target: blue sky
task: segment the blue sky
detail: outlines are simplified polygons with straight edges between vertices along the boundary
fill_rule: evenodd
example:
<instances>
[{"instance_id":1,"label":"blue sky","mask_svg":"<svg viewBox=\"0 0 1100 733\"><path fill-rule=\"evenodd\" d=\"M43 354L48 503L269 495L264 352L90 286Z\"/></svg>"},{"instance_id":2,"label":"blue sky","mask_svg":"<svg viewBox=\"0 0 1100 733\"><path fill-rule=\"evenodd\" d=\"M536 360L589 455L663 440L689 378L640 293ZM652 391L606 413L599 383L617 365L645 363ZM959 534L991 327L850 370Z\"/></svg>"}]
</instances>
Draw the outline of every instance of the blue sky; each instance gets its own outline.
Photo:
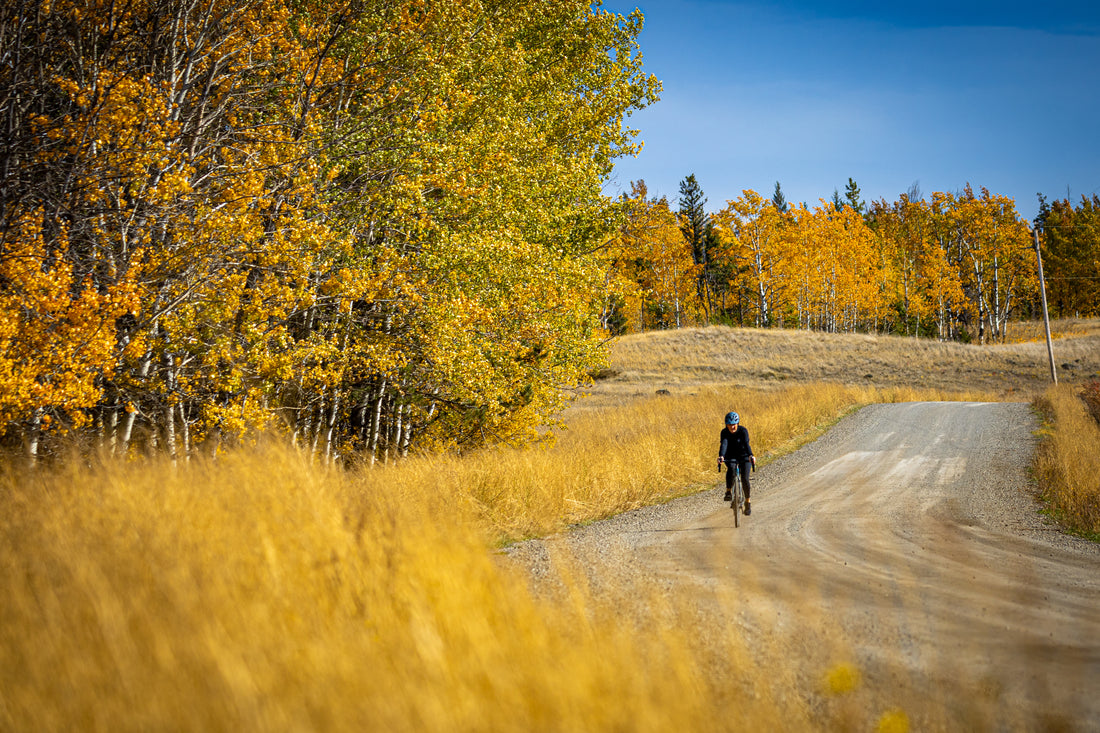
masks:
<instances>
[{"instance_id":1,"label":"blue sky","mask_svg":"<svg viewBox=\"0 0 1100 733\"><path fill-rule=\"evenodd\" d=\"M666 195L675 206L682 178L694 172L714 212L748 188L770 196L778 180L789 202L815 205L854 178L865 200L884 198L890 203L916 183L926 197L934 191L958 191L967 183L1013 197L1022 216L1035 216L1039 191L1051 199L1100 194L1100 2L927 2L907 3L850 1L844 3L699 0L607 0L602 8L624 14L639 6L647 19L640 40L646 70L663 81L661 101L629 118L646 145L639 157L620 160L605 193L628 191L632 180L644 179L653 195Z\"/></svg>"}]
</instances>

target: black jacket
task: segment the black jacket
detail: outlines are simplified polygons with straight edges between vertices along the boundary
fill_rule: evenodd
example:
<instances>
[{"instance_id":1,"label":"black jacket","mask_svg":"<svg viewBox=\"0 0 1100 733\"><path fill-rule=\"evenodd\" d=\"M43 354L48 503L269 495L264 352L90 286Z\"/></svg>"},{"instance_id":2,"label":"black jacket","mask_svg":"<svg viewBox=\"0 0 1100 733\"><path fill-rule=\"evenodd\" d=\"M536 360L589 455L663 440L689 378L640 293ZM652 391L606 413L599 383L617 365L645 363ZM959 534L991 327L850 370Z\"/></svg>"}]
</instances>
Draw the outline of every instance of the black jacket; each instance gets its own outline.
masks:
<instances>
[{"instance_id":1,"label":"black jacket","mask_svg":"<svg viewBox=\"0 0 1100 733\"><path fill-rule=\"evenodd\" d=\"M742 424L733 435L725 428L721 429L720 440L720 456L728 461L748 461L753 455L747 430Z\"/></svg>"}]
</instances>

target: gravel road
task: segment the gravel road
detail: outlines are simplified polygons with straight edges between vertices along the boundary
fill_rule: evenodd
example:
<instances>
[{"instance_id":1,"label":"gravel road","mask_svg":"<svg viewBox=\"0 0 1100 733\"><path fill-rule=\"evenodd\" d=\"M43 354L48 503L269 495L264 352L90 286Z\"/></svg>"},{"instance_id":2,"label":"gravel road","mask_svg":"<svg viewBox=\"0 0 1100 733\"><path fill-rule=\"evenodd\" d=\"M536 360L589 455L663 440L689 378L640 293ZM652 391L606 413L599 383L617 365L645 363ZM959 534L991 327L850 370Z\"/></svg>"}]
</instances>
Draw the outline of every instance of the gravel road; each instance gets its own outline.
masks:
<instances>
[{"instance_id":1,"label":"gravel road","mask_svg":"<svg viewBox=\"0 0 1100 733\"><path fill-rule=\"evenodd\" d=\"M718 624L734 625L760 648L776 646L806 684L841 651L861 671L866 706L900 705L909 711L916 729L1100 730L1100 546L1062 534L1044 520L1030 494L1028 468L1034 452L1036 420L1026 403L906 403L869 406L848 417L819 440L757 471L753 481L753 512L737 529L717 487L664 505L640 509L554 538L517 544L508 554L528 570L536 586L553 578L550 559L557 548L570 550L596 587L623 599L623 588L638 583L689 599L699 610L703 638Z\"/></svg>"}]
</instances>

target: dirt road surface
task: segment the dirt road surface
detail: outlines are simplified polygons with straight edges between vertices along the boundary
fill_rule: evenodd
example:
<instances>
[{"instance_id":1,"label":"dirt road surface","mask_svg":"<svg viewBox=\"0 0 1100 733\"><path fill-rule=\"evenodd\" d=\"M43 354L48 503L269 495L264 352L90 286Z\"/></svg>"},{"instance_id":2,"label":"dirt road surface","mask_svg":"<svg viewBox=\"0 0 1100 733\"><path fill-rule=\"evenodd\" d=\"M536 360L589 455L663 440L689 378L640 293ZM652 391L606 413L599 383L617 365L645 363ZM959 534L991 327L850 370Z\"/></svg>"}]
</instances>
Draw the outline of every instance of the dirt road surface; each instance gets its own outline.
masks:
<instances>
[{"instance_id":1,"label":"dirt road surface","mask_svg":"<svg viewBox=\"0 0 1100 733\"><path fill-rule=\"evenodd\" d=\"M718 487L659 507L644 508L549 540L524 543L512 551L537 578L546 576L552 547L569 547L599 586L642 581L698 605L703 636L717 624L733 624L760 648L787 659L808 690L823 670L843 659L860 671L861 683L854 704L907 710L915 729L1100 730L1100 547L1062 534L1042 517L1030 494L1028 470L1035 448L1036 419L1025 403L907 403L870 406L846 418L820 440L759 470L753 478L753 512L738 529Z\"/></svg>"}]
</instances>

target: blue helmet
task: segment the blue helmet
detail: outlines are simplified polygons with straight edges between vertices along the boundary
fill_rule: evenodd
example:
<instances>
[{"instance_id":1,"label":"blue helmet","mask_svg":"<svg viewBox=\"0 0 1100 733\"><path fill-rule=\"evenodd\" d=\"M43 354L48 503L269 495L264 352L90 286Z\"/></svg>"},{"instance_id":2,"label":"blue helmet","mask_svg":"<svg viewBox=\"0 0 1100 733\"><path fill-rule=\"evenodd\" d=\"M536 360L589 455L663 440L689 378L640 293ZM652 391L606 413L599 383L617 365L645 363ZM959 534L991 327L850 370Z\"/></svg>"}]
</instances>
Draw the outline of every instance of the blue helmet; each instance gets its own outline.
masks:
<instances>
[{"instance_id":1,"label":"blue helmet","mask_svg":"<svg viewBox=\"0 0 1100 733\"><path fill-rule=\"evenodd\" d=\"M725 423L728 425L735 425L739 424L739 416L737 412L730 411L725 418Z\"/></svg>"}]
</instances>

